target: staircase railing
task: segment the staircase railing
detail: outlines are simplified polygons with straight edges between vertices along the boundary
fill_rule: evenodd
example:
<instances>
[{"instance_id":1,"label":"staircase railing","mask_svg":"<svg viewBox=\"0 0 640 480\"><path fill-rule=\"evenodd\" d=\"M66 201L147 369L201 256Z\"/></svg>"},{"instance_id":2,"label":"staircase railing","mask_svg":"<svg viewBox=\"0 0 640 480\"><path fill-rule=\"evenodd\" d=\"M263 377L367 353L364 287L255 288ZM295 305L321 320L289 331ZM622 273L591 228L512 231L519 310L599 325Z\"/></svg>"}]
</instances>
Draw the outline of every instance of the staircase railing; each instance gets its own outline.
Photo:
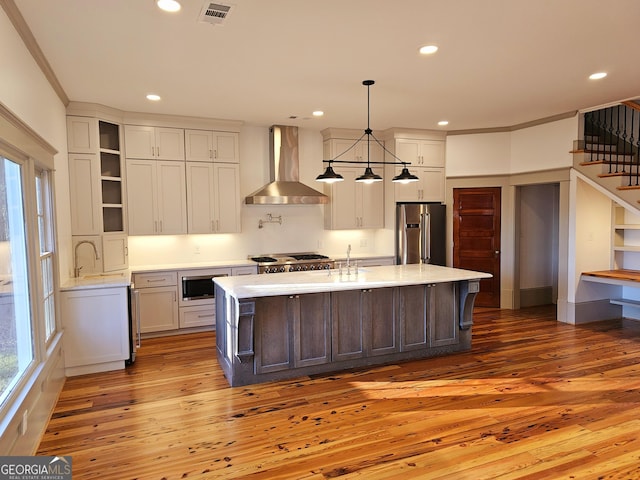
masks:
<instances>
[{"instance_id":1,"label":"staircase railing","mask_svg":"<svg viewBox=\"0 0 640 480\"><path fill-rule=\"evenodd\" d=\"M640 105L634 102L625 102L621 104L598 110L585 113L584 118L584 140L585 161L596 162L608 164L609 174L623 174L628 177L628 186L640 186L640 160L638 154L640 150Z\"/></svg>"}]
</instances>

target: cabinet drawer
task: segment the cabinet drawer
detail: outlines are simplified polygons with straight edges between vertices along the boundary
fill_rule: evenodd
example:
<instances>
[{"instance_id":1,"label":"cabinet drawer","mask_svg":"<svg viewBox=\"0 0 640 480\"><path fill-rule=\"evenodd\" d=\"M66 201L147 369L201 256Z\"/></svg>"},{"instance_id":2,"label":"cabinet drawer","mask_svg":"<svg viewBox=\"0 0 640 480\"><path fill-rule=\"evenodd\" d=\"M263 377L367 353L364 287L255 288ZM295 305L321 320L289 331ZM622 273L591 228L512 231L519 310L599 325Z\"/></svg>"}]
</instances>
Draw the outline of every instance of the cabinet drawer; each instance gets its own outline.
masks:
<instances>
[{"instance_id":1,"label":"cabinet drawer","mask_svg":"<svg viewBox=\"0 0 640 480\"><path fill-rule=\"evenodd\" d=\"M165 286L177 286L177 276L176 272L157 272L155 273L133 274L133 281L135 288L145 288Z\"/></svg>"},{"instance_id":2,"label":"cabinet drawer","mask_svg":"<svg viewBox=\"0 0 640 480\"><path fill-rule=\"evenodd\" d=\"M182 328L198 327L203 326L215 326L215 303L212 301L210 305L197 306L193 307L181 307L179 310L179 327Z\"/></svg>"},{"instance_id":3,"label":"cabinet drawer","mask_svg":"<svg viewBox=\"0 0 640 480\"><path fill-rule=\"evenodd\" d=\"M232 276L247 275L257 274L257 266L248 266L246 267L232 267L231 274Z\"/></svg>"}]
</instances>

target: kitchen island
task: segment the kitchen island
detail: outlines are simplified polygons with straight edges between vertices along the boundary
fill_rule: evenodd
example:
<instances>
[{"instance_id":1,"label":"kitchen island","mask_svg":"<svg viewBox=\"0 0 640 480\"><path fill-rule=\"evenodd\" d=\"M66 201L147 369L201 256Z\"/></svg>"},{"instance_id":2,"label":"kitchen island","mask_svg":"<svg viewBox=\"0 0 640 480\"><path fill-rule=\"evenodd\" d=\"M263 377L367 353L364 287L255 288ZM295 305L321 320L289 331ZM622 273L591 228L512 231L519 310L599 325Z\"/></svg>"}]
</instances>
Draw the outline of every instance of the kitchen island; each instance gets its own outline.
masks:
<instances>
[{"instance_id":1,"label":"kitchen island","mask_svg":"<svg viewBox=\"0 0 640 480\"><path fill-rule=\"evenodd\" d=\"M334 270L270 274L215 278L217 357L229 384L235 386L330 372L447 354L470 349L473 306L480 279L489 278L490 274L433 265L400 265Z\"/></svg>"}]
</instances>

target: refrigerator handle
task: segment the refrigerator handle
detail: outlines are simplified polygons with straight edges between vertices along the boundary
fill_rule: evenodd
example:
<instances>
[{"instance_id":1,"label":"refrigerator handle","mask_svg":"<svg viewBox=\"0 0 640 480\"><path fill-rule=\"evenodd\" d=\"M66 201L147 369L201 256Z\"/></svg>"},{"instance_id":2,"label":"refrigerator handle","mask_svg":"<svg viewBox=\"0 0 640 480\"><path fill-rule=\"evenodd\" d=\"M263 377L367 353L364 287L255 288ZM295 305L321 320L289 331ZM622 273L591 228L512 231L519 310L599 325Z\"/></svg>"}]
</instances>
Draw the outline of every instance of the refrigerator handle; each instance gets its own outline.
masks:
<instances>
[{"instance_id":1,"label":"refrigerator handle","mask_svg":"<svg viewBox=\"0 0 640 480\"><path fill-rule=\"evenodd\" d=\"M424 263L430 263L431 255L431 250L430 213L422 213L421 216L421 239L422 261Z\"/></svg>"}]
</instances>

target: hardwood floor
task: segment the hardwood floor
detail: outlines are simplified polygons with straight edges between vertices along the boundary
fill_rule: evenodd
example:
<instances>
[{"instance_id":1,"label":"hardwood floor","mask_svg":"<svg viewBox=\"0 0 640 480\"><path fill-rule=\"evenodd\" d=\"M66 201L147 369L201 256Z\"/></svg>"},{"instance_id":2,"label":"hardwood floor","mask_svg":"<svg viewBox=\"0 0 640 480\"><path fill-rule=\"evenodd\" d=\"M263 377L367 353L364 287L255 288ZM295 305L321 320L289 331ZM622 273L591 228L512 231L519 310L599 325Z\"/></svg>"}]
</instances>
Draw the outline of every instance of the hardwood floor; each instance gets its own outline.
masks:
<instances>
[{"instance_id":1,"label":"hardwood floor","mask_svg":"<svg viewBox=\"0 0 640 480\"><path fill-rule=\"evenodd\" d=\"M211 333L146 340L135 364L124 371L78 377L68 379L37 454L73 456L73 479L240 479L406 478L441 479L640 479L640 322L617 320L576 327L555 322L554 311L546 307L515 311L476 309L472 351L450 356L330 375L244 387L229 388L215 360L214 337Z\"/></svg>"}]
</instances>

